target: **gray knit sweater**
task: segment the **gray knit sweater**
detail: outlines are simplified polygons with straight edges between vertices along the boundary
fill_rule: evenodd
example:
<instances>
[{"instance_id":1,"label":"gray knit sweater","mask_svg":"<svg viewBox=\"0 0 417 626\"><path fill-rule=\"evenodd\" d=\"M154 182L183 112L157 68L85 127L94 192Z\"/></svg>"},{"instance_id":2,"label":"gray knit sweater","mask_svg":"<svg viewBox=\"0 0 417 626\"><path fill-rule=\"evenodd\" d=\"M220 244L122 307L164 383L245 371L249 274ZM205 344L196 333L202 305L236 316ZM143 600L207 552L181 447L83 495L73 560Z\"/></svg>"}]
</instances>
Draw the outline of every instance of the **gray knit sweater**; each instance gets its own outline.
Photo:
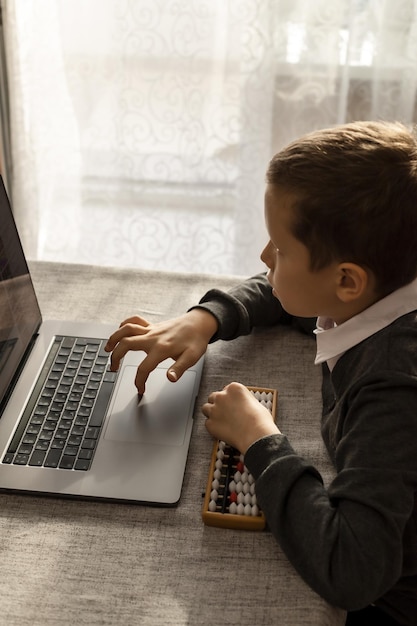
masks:
<instances>
[{"instance_id":1,"label":"gray knit sweater","mask_svg":"<svg viewBox=\"0 0 417 626\"><path fill-rule=\"evenodd\" d=\"M330 373L326 364L323 368L323 399L322 436L336 470L336 477L326 490L318 471L296 452L284 434L266 437L254 443L246 453L245 463L256 479L257 496L271 530L292 563L308 584L331 604L353 611L374 602L400 623L409 626L417 624L417 311L402 317L345 353ZM292 319L272 295L271 288L263 274L250 279L227 293L213 289L203 297L199 305L216 315L220 328L214 339L229 340L252 331L252 327L293 322L308 331L315 327L315 320Z\"/></svg>"}]
</instances>

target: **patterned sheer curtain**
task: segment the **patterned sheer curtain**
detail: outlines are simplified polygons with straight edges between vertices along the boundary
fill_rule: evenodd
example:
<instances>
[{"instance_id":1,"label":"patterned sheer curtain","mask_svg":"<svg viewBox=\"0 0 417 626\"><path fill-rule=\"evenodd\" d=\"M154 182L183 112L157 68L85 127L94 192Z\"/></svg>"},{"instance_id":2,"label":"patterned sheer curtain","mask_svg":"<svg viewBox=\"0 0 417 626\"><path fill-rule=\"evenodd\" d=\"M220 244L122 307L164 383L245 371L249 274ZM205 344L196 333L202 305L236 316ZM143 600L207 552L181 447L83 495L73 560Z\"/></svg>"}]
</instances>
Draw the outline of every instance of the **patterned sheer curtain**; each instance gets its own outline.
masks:
<instances>
[{"instance_id":1,"label":"patterned sheer curtain","mask_svg":"<svg viewBox=\"0 0 417 626\"><path fill-rule=\"evenodd\" d=\"M308 131L356 119L397 119L408 123L416 120L417 34L417 0L139 0L2 0L10 111L10 176L15 214L28 258L176 271L248 275L262 268L258 257L266 238L263 220L264 175L270 157L287 142Z\"/></svg>"}]
</instances>

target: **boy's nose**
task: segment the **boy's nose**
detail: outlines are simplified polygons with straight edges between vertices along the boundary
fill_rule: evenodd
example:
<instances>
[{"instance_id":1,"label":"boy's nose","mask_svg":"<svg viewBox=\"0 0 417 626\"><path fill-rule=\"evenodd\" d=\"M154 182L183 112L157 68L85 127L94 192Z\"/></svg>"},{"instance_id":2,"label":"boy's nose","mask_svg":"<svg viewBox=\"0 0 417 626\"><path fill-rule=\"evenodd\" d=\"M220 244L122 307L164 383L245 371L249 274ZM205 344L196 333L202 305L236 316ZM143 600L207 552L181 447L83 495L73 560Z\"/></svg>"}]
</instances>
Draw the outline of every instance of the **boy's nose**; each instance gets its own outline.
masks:
<instances>
[{"instance_id":1,"label":"boy's nose","mask_svg":"<svg viewBox=\"0 0 417 626\"><path fill-rule=\"evenodd\" d=\"M271 246L271 242L269 242L265 247L261 253L260 257L262 262L266 264L268 268L272 268L271 262L272 256L271 258L270 250Z\"/></svg>"}]
</instances>

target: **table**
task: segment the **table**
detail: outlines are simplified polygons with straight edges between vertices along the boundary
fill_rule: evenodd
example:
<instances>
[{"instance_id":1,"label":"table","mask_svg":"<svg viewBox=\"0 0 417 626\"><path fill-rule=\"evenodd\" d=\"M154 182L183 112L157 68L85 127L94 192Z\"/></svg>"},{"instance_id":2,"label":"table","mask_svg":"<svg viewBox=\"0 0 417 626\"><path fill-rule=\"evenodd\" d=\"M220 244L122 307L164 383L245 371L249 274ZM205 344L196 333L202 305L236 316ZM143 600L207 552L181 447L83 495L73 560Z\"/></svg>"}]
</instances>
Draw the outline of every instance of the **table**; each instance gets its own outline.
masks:
<instances>
[{"instance_id":1,"label":"table","mask_svg":"<svg viewBox=\"0 0 417 626\"><path fill-rule=\"evenodd\" d=\"M0 624L41 626L62 624L168 626L224 625L253 626L338 626L344 624L345 612L330 606L308 588L291 566L270 533L224 529L205 526L201 521L202 495L206 484L213 441L205 429L200 407L211 390L218 389L234 379L248 385L279 388L278 421L298 451L309 458L329 481L332 471L319 433L321 370L314 366L314 341L289 328L262 329L225 345L222 341L209 347L195 413L195 421L181 500L177 508L158 508L147 506L0 494L0 573L2 582ZM116 325L130 314L137 313L153 321L165 319L181 313L195 303L210 286L226 289L237 283L239 278L153 272L39 262L31 262L31 270L44 318L96 319ZM264 371L265 353L276 352L276 367L271 371Z\"/></svg>"}]
</instances>

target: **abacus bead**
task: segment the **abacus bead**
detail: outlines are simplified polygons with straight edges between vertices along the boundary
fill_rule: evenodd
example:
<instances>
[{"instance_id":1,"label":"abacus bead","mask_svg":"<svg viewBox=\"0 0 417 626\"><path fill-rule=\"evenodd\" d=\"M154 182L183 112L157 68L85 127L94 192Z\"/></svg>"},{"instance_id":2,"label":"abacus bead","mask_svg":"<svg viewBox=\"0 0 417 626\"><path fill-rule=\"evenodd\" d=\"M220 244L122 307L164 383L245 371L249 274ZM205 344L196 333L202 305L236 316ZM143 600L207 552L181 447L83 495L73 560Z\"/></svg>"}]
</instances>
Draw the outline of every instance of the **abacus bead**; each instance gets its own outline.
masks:
<instances>
[{"instance_id":1,"label":"abacus bead","mask_svg":"<svg viewBox=\"0 0 417 626\"><path fill-rule=\"evenodd\" d=\"M236 484L234 480L231 480L229 484L229 491L232 493L236 491Z\"/></svg>"},{"instance_id":2,"label":"abacus bead","mask_svg":"<svg viewBox=\"0 0 417 626\"><path fill-rule=\"evenodd\" d=\"M224 451L222 449L218 449L217 454L217 459L223 459L224 457Z\"/></svg>"},{"instance_id":3,"label":"abacus bead","mask_svg":"<svg viewBox=\"0 0 417 626\"><path fill-rule=\"evenodd\" d=\"M251 487L249 483L248 482L244 482L243 485L243 492L246 494L250 492L250 487Z\"/></svg>"},{"instance_id":4,"label":"abacus bead","mask_svg":"<svg viewBox=\"0 0 417 626\"><path fill-rule=\"evenodd\" d=\"M252 508L250 504L246 504L244 508L244 514L248 516L252 515L251 514Z\"/></svg>"},{"instance_id":5,"label":"abacus bead","mask_svg":"<svg viewBox=\"0 0 417 626\"><path fill-rule=\"evenodd\" d=\"M229 513L233 514L237 514L237 504L234 502L232 502L229 507Z\"/></svg>"},{"instance_id":6,"label":"abacus bead","mask_svg":"<svg viewBox=\"0 0 417 626\"><path fill-rule=\"evenodd\" d=\"M211 492L210 496L212 500L216 501L218 497L218 493L216 489L213 489Z\"/></svg>"},{"instance_id":7,"label":"abacus bead","mask_svg":"<svg viewBox=\"0 0 417 626\"><path fill-rule=\"evenodd\" d=\"M256 481L254 481L254 477L250 474L248 474L248 481L251 485L252 484Z\"/></svg>"},{"instance_id":8,"label":"abacus bead","mask_svg":"<svg viewBox=\"0 0 417 626\"><path fill-rule=\"evenodd\" d=\"M211 512L215 512L217 507L216 502L214 500L210 500L208 507L209 511Z\"/></svg>"},{"instance_id":9,"label":"abacus bead","mask_svg":"<svg viewBox=\"0 0 417 626\"><path fill-rule=\"evenodd\" d=\"M238 470L236 473L235 471L234 478L235 482L237 483L242 480L242 476L240 472Z\"/></svg>"},{"instance_id":10,"label":"abacus bead","mask_svg":"<svg viewBox=\"0 0 417 626\"><path fill-rule=\"evenodd\" d=\"M240 480L237 484L236 482L236 490L239 494L242 491L243 487L242 483Z\"/></svg>"},{"instance_id":11,"label":"abacus bead","mask_svg":"<svg viewBox=\"0 0 417 626\"><path fill-rule=\"evenodd\" d=\"M257 516L259 513L259 509L257 505L253 505L251 508L251 515L253 516Z\"/></svg>"},{"instance_id":12,"label":"abacus bead","mask_svg":"<svg viewBox=\"0 0 417 626\"><path fill-rule=\"evenodd\" d=\"M230 498L230 502L237 502L238 496L236 493L237 492L232 492L229 497Z\"/></svg>"},{"instance_id":13,"label":"abacus bead","mask_svg":"<svg viewBox=\"0 0 417 626\"><path fill-rule=\"evenodd\" d=\"M250 486L250 492L251 494L255 494L255 485L253 482Z\"/></svg>"},{"instance_id":14,"label":"abacus bead","mask_svg":"<svg viewBox=\"0 0 417 626\"><path fill-rule=\"evenodd\" d=\"M237 471L241 472L241 474L244 470L244 464L240 459L239 462L237 464Z\"/></svg>"},{"instance_id":15,"label":"abacus bead","mask_svg":"<svg viewBox=\"0 0 417 626\"><path fill-rule=\"evenodd\" d=\"M241 479L243 483L247 482L248 480L248 473L245 471L243 471L241 475Z\"/></svg>"},{"instance_id":16,"label":"abacus bead","mask_svg":"<svg viewBox=\"0 0 417 626\"><path fill-rule=\"evenodd\" d=\"M241 503L237 505L237 514L239 515L243 515L245 507L244 507L243 503Z\"/></svg>"},{"instance_id":17,"label":"abacus bead","mask_svg":"<svg viewBox=\"0 0 417 626\"><path fill-rule=\"evenodd\" d=\"M215 478L212 482L212 488L218 490L218 489L220 485L219 480Z\"/></svg>"},{"instance_id":18,"label":"abacus bead","mask_svg":"<svg viewBox=\"0 0 417 626\"><path fill-rule=\"evenodd\" d=\"M237 502L238 504L243 503L244 503L244 495L241 491L241 493L237 494Z\"/></svg>"},{"instance_id":19,"label":"abacus bead","mask_svg":"<svg viewBox=\"0 0 417 626\"><path fill-rule=\"evenodd\" d=\"M257 503L257 499L255 494L251 496L251 503L252 505L256 505Z\"/></svg>"},{"instance_id":20,"label":"abacus bead","mask_svg":"<svg viewBox=\"0 0 417 626\"><path fill-rule=\"evenodd\" d=\"M215 465L215 466L217 469L221 469L223 467L223 463L222 460L218 459L217 458Z\"/></svg>"},{"instance_id":21,"label":"abacus bead","mask_svg":"<svg viewBox=\"0 0 417 626\"><path fill-rule=\"evenodd\" d=\"M213 474L214 479L215 479L219 480L221 477L221 471L220 469L216 469Z\"/></svg>"},{"instance_id":22,"label":"abacus bead","mask_svg":"<svg viewBox=\"0 0 417 626\"><path fill-rule=\"evenodd\" d=\"M219 448L223 450L225 449L226 445L227 444L223 441L219 441L218 445L218 449Z\"/></svg>"},{"instance_id":23,"label":"abacus bead","mask_svg":"<svg viewBox=\"0 0 417 626\"><path fill-rule=\"evenodd\" d=\"M248 493L244 495L243 500L243 501L245 505L252 504L252 498L251 494L248 494Z\"/></svg>"}]
</instances>

